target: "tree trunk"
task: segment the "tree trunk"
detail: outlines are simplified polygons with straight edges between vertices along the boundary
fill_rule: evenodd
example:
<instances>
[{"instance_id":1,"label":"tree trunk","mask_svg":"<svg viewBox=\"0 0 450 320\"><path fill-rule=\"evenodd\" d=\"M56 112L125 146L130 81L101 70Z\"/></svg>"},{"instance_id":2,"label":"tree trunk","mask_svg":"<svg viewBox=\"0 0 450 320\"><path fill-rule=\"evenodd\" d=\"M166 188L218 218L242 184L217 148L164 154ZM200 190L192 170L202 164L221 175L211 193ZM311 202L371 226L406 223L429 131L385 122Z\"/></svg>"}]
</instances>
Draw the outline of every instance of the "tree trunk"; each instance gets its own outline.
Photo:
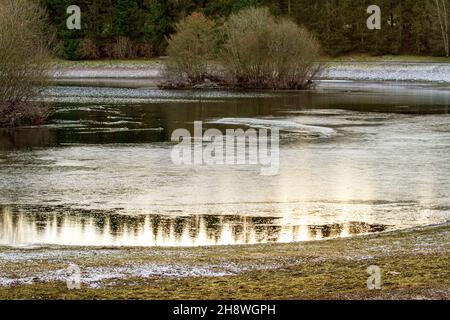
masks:
<instances>
[{"instance_id":1,"label":"tree trunk","mask_svg":"<svg viewBox=\"0 0 450 320\"><path fill-rule=\"evenodd\" d=\"M435 0L436 7L438 15L438 18L442 34L442 35L444 46L445 53L448 58L450 55L449 28L449 23L448 19L449 19L448 15L446 1L448 0Z\"/></svg>"}]
</instances>

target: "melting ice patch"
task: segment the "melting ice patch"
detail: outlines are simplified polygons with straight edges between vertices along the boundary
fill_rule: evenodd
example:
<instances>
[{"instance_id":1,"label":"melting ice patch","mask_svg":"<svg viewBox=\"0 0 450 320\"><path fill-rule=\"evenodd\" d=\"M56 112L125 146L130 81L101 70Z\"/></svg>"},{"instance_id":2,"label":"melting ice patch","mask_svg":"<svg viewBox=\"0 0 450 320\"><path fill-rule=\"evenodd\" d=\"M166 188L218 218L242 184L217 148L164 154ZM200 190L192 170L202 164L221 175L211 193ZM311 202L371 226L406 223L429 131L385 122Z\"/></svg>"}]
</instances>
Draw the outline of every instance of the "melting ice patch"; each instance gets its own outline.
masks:
<instances>
[{"instance_id":1,"label":"melting ice patch","mask_svg":"<svg viewBox=\"0 0 450 320\"><path fill-rule=\"evenodd\" d=\"M334 129L326 127L319 126L315 126L302 124L292 120L278 119L268 119L246 118L223 118L213 121L212 123L222 124L239 125L243 125L255 128L261 128L270 129L277 128L281 131L287 132L291 132L303 134L310 136L322 137L326 138L335 136L337 133Z\"/></svg>"}]
</instances>

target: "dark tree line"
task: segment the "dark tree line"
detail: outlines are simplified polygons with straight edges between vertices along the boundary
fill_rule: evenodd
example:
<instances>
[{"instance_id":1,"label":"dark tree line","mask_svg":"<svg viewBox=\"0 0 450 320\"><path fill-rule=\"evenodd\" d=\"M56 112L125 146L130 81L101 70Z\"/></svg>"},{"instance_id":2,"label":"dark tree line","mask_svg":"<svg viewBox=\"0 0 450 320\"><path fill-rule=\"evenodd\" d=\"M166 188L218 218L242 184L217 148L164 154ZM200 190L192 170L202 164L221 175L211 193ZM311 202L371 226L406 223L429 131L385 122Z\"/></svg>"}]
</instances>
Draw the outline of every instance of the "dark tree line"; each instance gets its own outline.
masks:
<instances>
[{"instance_id":1,"label":"dark tree line","mask_svg":"<svg viewBox=\"0 0 450 320\"><path fill-rule=\"evenodd\" d=\"M336 55L355 52L359 52L375 54L399 54L403 53L416 54L441 55L445 54L444 43L437 18L438 12L434 0L318 0L314 1L304 0L281 0L280 6L285 14L289 14L300 23L305 25L318 36L325 50L329 54ZM366 25L367 14L366 10L371 4L376 4L381 8L382 16L382 25L381 30L369 30ZM447 7L446 17L450 19Z\"/></svg>"},{"instance_id":2,"label":"dark tree line","mask_svg":"<svg viewBox=\"0 0 450 320\"><path fill-rule=\"evenodd\" d=\"M319 39L326 54L339 55L350 53L443 55L448 54L448 29L443 28L442 21L447 22L450 16L450 0L75 0L40 0L49 11L50 23L57 36L53 46L56 54L68 59L118 58L146 57L164 54L166 46L166 37L174 31L175 23L195 11L199 11L219 22L232 13L249 6L268 6L273 13L288 16L314 33ZM82 9L82 30L66 30L66 7L76 4ZM369 30L366 25L367 15L366 8L373 4L380 6L382 13L382 30ZM447 4L444 10L441 3Z\"/></svg>"}]
</instances>

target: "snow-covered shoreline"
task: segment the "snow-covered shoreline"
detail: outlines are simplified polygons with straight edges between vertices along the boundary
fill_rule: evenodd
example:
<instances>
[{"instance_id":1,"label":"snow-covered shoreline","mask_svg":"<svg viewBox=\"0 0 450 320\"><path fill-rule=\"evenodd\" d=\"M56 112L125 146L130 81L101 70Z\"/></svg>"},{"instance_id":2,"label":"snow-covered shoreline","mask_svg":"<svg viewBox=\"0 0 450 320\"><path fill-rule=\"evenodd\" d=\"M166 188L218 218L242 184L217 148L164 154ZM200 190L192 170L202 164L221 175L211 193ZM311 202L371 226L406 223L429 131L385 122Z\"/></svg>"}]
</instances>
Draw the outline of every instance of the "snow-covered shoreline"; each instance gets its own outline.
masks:
<instances>
[{"instance_id":1,"label":"snow-covered shoreline","mask_svg":"<svg viewBox=\"0 0 450 320\"><path fill-rule=\"evenodd\" d=\"M377 81L402 81L429 82L450 83L450 63L397 63L383 62L361 63L351 63L342 63L328 66L321 77L325 79L344 80Z\"/></svg>"},{"instance_id":2,"label":"snow-covered shoreline","mask_svg":"<svg viewBox=\"0 0 450 320\"><path fill-rule=\"evenodd\" d=\"M51 72L51 76L56 79L67 79L100 78L113 78L133 79L156 78L161 78L161 69L158 67L147 67L141 66L139 67L120 67L116 68L108 67L98 67L56 68Z\"/></svg>"},{"instance_id":3,"label":"snow-covered shoreline","mask_svg":"<svg viewBox=\"0 0 450 320\"><path fill-rule=\"evenodd\" d=\"M407 62L343 62L328 64L320 79L331 80L375 81L429 82L440 83L450 83L450 63L429 63ZM157 65L145 66L147 65L128 66L124 65L118 66L114 66L102 67L75 67L69 68L59 67L52 70L51 75L55 81L79 81L83 79L98 80L118 79L129 80L144 80L153 85L162 78L161 70L161 66Z\"/></svg>"}]
</instances>

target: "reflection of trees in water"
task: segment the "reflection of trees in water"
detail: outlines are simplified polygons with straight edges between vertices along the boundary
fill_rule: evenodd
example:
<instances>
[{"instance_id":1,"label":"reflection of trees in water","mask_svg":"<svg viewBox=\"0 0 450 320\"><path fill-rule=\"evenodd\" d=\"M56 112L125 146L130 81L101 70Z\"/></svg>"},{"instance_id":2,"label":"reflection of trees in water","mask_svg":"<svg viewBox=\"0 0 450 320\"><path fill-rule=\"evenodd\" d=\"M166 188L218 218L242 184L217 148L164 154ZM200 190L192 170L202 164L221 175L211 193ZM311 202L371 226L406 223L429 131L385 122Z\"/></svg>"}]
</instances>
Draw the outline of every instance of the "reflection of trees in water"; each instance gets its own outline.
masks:
<instances>
[{"instance_id":1,"label":"reflection of trees in water","mask_svg":"<svg viewBox=\"0 0 450 320\"><path fill-rule=\"evenodd\" d=\"M188 216L138 215L131 216L118 214L113 212L105 213L98 211L71 210L67 214L63 208L28 208L24 211L20 209L3 208L0 220L0 244L14 244L15 238L28 243L80 244L91 245L186 245L243 244L275 242L286 242L330 238L383 231L387 227L382 225L372 225L360 222L351 222L343 224L335 224L306 226L302 225L286 226L277 224L278 218L262 217L198 215ZM74 239L66 239L69 234Z\"/></svg>"},{"instance_id":2,"label":"reflection of trees in water","mask_svg":"<svg viewBox=\"0 0 450 320\"><path fill-rule=\"evenodd\" d=\"M310 227L310 231L314 238L318 236L322 238L326 238L335 237L342 233L344 226L341 224L332 224L334 225L330 225L314 226ZM350 232L352 234L356 234L351 232Z\"/></svg>"},{"instance_id":3,"label":"reflection of trees in water","mask_svg":"<svg viewBox=\"0 0 450 320\"><path fill-rule=\"evenodd\" d=\"M226 130L231 125L209 124L210 119L221 118L242 118L253 117L257 118L280 115L285 116L287 110L298 111L304 109L340 109L344 106L349 110L364 112L370 111L377 112L389 112L407 114L448 114L449 108L448 101L444 101L445 97L440 96L432 97L425 96L418 101L416 97L371 96L351 95L329 96L313 95L306 93L246 98L199 98L192 95L191 101L174 101L137 105L107 105L97 106L89 104L81 105L61 104L56 106L57 111L50 120L57 126L51 127L17 128L11 129L6 128L0 129L0 150L17 150L36 147L46 147L66 143L94 144L117 143L142 143L170 141L172 132L176 129L185 128L193 134L193 122L197 120L204 120L204 129L211 127ZM184 99L189 99L189 92L183 94ZM408 108L398 107L408 105Z\"/></svg>"},{"instance_id":4,"label":"reflection of trees in water","mask_svg":"<svg viewBox=\"0 0 450 320\"><path fill-rule=\"evenodd\" d=\"M54 143L55 138L49 129L45 128L0 128L0 150L17 150L30 148L37 147L48 146Z\"/></svg>"}]
</instances>

